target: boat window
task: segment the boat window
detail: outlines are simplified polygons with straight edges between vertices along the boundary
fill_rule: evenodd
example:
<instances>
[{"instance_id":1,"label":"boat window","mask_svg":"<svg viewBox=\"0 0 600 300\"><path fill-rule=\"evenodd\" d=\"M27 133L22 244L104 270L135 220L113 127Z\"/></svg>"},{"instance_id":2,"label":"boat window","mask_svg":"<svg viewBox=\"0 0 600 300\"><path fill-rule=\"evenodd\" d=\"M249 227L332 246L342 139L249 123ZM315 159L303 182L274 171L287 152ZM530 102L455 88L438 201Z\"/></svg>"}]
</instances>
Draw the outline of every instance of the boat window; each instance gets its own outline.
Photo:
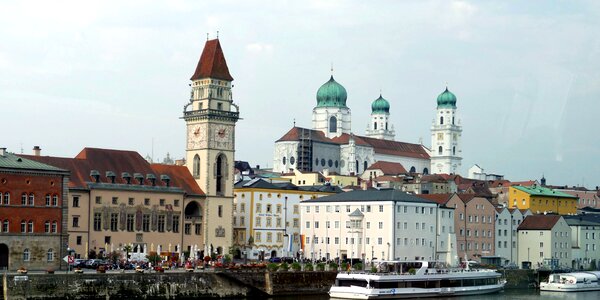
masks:
<instances>
[{"instance_id":1,"label":"boat window","mask_svg":"<svg viewBox=\"0 0 600 300\"><path fill-rule=\"evenodd\" d=\"M442 279L440 284L442 288L449 287L460 287L461 285L461 280L444 279L443 281Z\"/></svg>"},{"instance_id":2,"label":"boat window","mask_svg":"<svg viewBox=\"0 0 600 300\"><path fill-rule=\"evenodd\" d=\"M364 280L343 279L339 279L338 282L337 286L347 286L345 287L353 286L367 287L367 282Z\"/></svg>"}]
</instances>

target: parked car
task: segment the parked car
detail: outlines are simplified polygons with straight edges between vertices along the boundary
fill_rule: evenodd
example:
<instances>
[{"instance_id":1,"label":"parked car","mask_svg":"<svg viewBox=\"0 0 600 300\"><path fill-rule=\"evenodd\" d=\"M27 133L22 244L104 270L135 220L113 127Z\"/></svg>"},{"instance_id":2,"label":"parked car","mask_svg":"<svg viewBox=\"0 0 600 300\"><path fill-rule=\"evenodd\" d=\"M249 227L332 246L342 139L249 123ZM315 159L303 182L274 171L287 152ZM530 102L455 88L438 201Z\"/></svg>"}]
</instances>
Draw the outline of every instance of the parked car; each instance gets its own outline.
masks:
<instances>
[{"instance_id":1,"label":"parked car","mask_svg":"<svg viewBox=\"0 0 600 300\"><path fill-rule=\"evenodd\" d=\"M88 260L84 259L75 259L73 265L74 268L85 268Z\"/></svg>"},{"instance_id":2,"label":"parked car","mask_svg":"<svg viewBox=\"0 0 600 300\"><path fill-rule=\"evenodd\" d=\"M104 264L104 261L100 259L91 259L86 262L86 268L93 269L97 269L97 267Z\"/></svg>"},{"instance_id":3,"label":"parked car","mask_svg":"<svg viewBox=\"0 0 600 300\"><path fill-rule=\"evenodd\" d=\"M269 262L274 263L281 263L282 261L283 260L279 257L272 257L268 259Z\"/></svg>"},{"instance_id":4,"label":"parked car","mask_svg":"<svg viewBox=\"0 0 600 300\"><path fill-rule=\"evenodd\" d=\"M294 262L294 258L292 257L281 257L281 261L286 263L289 264L293 263Z\"/></svg>"}]
</instances>

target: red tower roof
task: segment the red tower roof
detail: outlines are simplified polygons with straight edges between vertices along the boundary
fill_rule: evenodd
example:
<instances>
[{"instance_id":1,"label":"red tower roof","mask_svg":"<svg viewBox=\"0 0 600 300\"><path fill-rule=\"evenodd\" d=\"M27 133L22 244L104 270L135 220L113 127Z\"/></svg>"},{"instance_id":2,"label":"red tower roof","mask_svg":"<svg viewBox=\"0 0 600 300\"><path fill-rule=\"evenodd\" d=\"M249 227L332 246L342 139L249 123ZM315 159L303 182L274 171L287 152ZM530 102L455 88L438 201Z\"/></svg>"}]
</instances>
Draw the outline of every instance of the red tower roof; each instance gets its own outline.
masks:
<instances>
[{"instance_id":1,"label":"red tower roof","mask_svg":"<svg viewBox=\"0 0 600 300\"><path fill-rule=\"evenodd\" d=\"M223 52L218 39L205 41L206 43L195 71L190 80L196 80L204 78L212 78L233 81L233 79L229 72Z\"/></svg>"}]
</instances>

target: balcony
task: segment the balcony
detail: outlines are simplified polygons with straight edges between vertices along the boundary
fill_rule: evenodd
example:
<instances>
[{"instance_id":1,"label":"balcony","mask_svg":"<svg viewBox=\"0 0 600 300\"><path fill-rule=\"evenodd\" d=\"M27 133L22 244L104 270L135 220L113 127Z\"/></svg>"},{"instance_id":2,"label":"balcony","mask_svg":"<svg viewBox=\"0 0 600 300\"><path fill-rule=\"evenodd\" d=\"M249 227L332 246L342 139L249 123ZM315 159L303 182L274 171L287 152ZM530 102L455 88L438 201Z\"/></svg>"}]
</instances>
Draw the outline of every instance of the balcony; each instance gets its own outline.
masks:
<instances>
[{"instance_id":1,"label":"balcony","mask_svg":"<svg viewBox=\"0 0 600 300\"><path fill-rule=\"evenodd\" d=\"M202 110L188 111L184 111L183 119L187 120L200 119L217 119L237 121L239 118L239 112L226 111L209 109L200 109Z\"/></svg>"}]
</instances>

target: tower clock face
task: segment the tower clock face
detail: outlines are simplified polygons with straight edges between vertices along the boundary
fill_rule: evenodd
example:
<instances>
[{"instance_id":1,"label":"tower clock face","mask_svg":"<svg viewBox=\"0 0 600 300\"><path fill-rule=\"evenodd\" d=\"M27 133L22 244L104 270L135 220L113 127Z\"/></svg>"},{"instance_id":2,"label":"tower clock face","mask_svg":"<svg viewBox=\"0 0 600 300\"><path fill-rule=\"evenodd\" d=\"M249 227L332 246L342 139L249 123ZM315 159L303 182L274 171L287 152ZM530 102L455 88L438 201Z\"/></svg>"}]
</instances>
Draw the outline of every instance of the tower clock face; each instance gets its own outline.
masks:
<instances>
[{"instance_id":1,"label":"tower clock face","mask_svg":"<svg viewBox=\"0 0 600 300\"><path fill-rule=\"evenodd\" d=\"M206 141L206 126L199 124L188 125L187 140L188 149L196 149L201 147Z\"/></svg>"},{"instance_id":2,"label":"tower clock face","mask_svg":"<svg viewBox=\"0 0 600 300\"><path fill-rule=\"evenodd\" d=\"M233 136L232 127L223 125L216 125L213 130L213 135L212 137L214 141L215 146L219 148L223 148L228 149L232 147L232 140Z\"/></svg>"}]
</instances>

